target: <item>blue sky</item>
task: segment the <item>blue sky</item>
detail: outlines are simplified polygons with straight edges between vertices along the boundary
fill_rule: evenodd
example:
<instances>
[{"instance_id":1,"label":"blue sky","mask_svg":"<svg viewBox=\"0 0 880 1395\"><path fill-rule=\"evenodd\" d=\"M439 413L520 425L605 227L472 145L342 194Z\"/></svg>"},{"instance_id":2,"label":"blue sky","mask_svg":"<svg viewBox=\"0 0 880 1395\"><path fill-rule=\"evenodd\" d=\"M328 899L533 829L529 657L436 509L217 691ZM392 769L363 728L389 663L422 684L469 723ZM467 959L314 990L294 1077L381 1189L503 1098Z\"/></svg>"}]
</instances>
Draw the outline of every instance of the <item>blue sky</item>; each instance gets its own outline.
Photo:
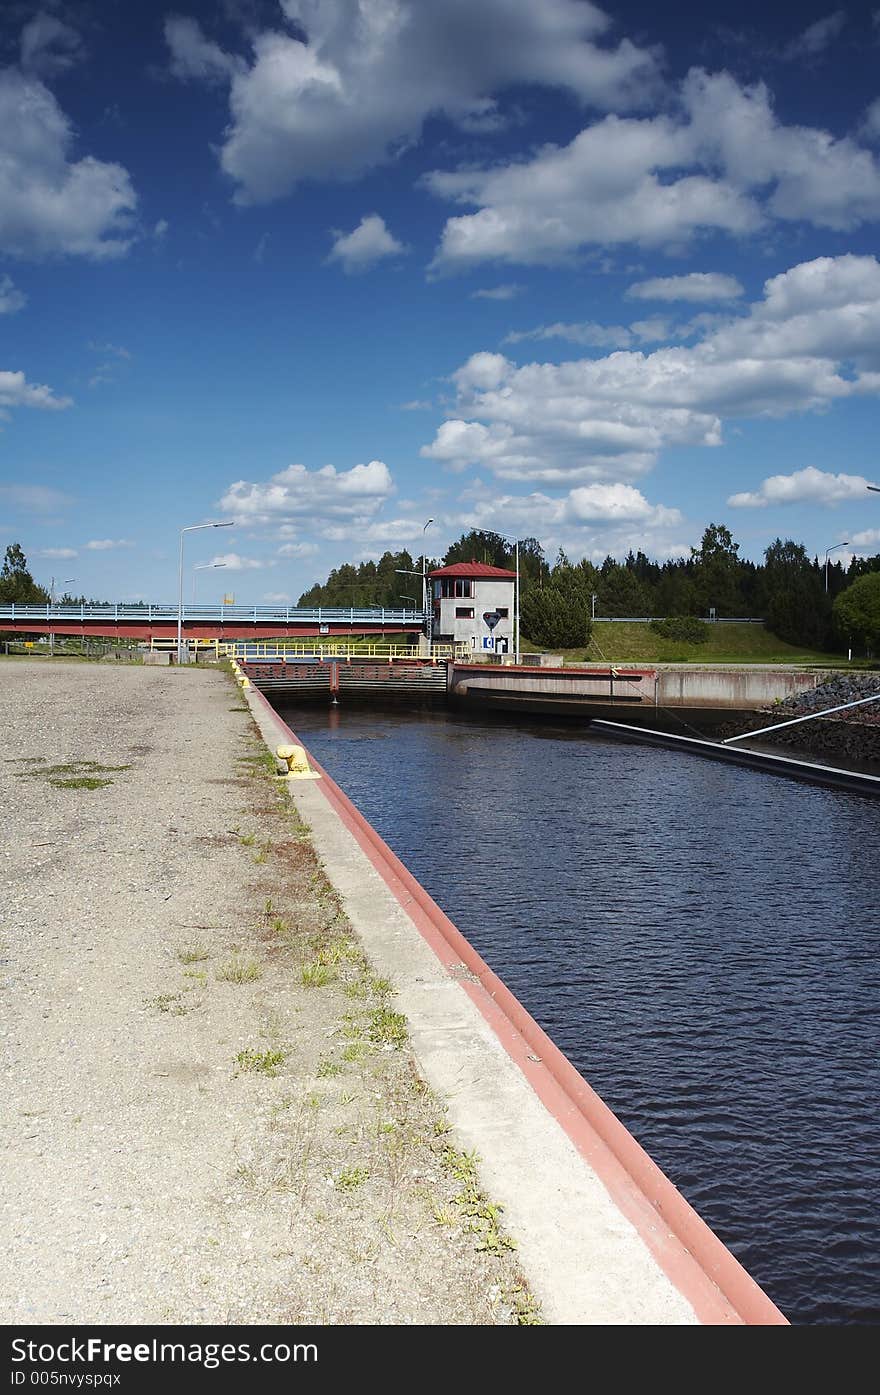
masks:
<instances>
[{"instance_id":1,"label":"blue sky","mask_svg":"<svg viewBox=\"0 0 880 1395\"><path fill-rule=\"evenodd\" d=\"M215 518L235 526L187 540L187 596L195 564L226 563L198 577L199 598L286 603L337 564L405 547L419 553L425 520L434 555L470 526L539 537L548 552L595 559L639 548L660 559L688 551L709 521L725 521L752 558L779 534L802 540L815 553L845 539L857 555L880 552L880 513L877 405L880 388L880 7L718 3L669 8L627 2L600 8L584 0L201 0L175 8L118 0L6 2L0 28L0 540L21 540L37 576L104 599L174 598L179 527Z\"/></svg>"}]
</instances>

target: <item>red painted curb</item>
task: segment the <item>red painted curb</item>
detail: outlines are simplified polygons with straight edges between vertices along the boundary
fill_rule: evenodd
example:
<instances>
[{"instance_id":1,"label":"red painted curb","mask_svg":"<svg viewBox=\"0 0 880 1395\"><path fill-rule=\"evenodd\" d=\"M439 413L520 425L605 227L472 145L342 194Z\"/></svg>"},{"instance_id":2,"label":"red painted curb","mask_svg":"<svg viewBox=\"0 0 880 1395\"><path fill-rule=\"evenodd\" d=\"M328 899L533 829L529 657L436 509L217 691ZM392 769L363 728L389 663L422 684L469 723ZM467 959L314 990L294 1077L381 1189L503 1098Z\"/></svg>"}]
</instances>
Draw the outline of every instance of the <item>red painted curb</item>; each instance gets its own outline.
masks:
<instances>
[{"instance_id":1,"label":"red painted curb","mask_svg":"<svg viewBox=\"0 0 880 1395\"><path fill-rule=\"evenodd\" d=\"M479 982L462 979L462 985L537 1094L602 1181L617 1205L632 1223L668 1277L691 1304L701 1322L711 1324L788 1325L787 1319L672 1183L435 902L312 755L309 762L322 776L319 787L434 952L447 968L464 965ZM248 691L264 705L284 739L303 744L257 688Z\"/></svg>"}]
</instances>

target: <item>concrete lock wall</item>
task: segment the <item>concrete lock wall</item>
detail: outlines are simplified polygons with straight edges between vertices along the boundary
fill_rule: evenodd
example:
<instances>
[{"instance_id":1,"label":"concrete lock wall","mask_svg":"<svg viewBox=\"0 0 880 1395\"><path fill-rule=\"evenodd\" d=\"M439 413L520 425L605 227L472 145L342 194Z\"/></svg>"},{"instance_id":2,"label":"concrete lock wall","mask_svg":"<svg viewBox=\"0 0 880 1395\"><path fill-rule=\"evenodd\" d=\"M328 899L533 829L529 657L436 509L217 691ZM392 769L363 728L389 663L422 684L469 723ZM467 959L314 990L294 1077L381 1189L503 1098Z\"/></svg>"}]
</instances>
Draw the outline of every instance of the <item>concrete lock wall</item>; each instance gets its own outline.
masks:
<instances>
[{"instance_id":1,"label":"concrete lock wall","mask_svg":"<svg viewBox=\"0 0 880 1395\"><path fill-rule=\"evenodd\" d=\"M729 707L740 709L763 706L811 690L828 676L790 669L750 667L746 668L689 668L659 668L657 701L661 704Z\"/></svg>"}]
</instances>

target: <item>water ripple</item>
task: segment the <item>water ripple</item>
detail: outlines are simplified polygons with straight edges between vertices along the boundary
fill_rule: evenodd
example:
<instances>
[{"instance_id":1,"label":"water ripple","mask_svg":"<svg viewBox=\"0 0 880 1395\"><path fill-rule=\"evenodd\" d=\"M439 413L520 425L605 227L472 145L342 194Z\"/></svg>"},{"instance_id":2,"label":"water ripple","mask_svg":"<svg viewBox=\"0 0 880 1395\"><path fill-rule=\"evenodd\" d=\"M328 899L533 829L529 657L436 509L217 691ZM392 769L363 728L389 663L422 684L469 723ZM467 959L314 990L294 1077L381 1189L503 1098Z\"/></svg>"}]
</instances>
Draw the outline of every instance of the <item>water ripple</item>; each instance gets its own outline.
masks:
<instances>
[{"instance_id":1,"label":"water ripple","mask_svg":"<svg viewBox=\"0 0 880 1395\"><path fill-rule=\"evenodd\" d=\"M876 898L877 807L866 799L646 747L617 746L570 727L470 721L445 714L391 715L343 709L287 712L287 718L356 804L788 1316L798 1323L875 1323L880 1321L880 1210L876 1203L880 1155L876 1026L880 979Z\"/></svg>"}]
</instances>

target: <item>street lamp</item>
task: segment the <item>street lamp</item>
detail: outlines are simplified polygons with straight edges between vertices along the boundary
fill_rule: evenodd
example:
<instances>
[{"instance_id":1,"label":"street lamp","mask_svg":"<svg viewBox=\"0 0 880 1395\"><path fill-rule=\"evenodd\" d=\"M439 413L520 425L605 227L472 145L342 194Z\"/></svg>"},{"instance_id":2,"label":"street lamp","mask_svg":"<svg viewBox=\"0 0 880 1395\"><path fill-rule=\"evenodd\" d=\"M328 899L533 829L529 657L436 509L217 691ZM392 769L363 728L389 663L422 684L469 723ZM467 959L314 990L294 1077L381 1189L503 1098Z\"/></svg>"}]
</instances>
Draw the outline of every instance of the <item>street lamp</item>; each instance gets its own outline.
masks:
<instances>
[{"instance_id":1,"label":"street lamp","mask_svg":"<svg viewBox=\"0 0 880 1395\"><path fill-rule=\"evenodd\" d=\"M426 568L425 535L428 527L434 523L433 518L429 518L424 525L423 532L422 573L422 605L425 616L426 634L429 646L431 642L431 619L428 614L426 579Z\"/></svg>"},{"instance_id":2,"label":"street lamp","mask_svg":"<svg viewBox=\"0 0 880 1395\"><path fill-rule=\"evenodd\" d=\"M193 579L192 592L193 606L196 602L196 573L202 570L209 569L216 569L223 568L228 565L224 562L215 563L201 564L194 566L193 571Z\"/></svg>"},{"instance_id":3,"label":"street lamp","mask_svg":"<svg viewBox=\"0 0 880 1395\"><path fill-rule=\"evenodd\" d=\"M851 544L847 541L829 547L825 552L825 593L828 594L828 576L829 554L832 552L841 548L847 547Z\"/></svg>"},{"instance_id":4,"label":"street lamp","mask_svg":"<svg viewBox=\"0 0 880 1395\"><path fill-rule=\"evenodd\" d=\"M178 597L177 638L177 662L179 666L182 661L183 600L183 576L184 536L187 532L196 531L212 528L222 528L234 526L232 521L227 522L212 522L199 525L191 525L180 529L179 560Z\"/></svg>"},{"instance_id":5,"label":"street lamp","mask_svg":"<svg viewBox=\"0 0 880 1395\"><path fill-rule=\"evenodd\" d=\"M56 581L53 575L50 581L50 597L52 609L54 608L56 598L55 591ZM53 630L49 635L50 647L50 656L54 655L54 647L55 635ZM65 587L77 579L75 577L67 579L59 584Z\"/></svg>"},{"instance_id":6,"label":"street lamp","mask_svg":"<svg viewBox=\"0 0 880 1395\"><path fill-rule=\"evenodd\" d=\"M867 485L867 490L880 493L880 486Z\"/></svg>"}]
</instances>

